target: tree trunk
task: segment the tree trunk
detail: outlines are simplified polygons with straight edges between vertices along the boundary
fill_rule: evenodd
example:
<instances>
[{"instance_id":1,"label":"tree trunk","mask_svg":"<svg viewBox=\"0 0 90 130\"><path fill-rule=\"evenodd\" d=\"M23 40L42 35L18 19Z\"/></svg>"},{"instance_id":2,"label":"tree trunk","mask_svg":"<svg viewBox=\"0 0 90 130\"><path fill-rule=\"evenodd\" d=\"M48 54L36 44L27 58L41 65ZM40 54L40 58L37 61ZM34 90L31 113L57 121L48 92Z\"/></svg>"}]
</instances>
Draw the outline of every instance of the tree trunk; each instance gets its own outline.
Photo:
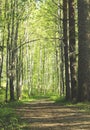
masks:
<instances>
[{"instance_id":1,"label":"tree trunk","mask_svg":"<svg viewBox=\"0 0 90 130\"><path fill-rule=\"evenodd\" d=\"M69 63L68 50L69 46L68 45L67 30L67 0L63 0L63 36L64 48L65 62L65 78L66 92L66 100L70 100L71 95L70 97L70 91L69 78Z\"/></svg>"},{"instance_id":2,"label":"tree trunk","mask_svg":"<svg viewBox=\"0 0 90 130\"><path fill-rule=\"evenodd\" d=\"M6 56L7 54L6 59L7 57L6 62L6 99L5 99L7 103L8 99L8 83L9 85L8 81L8 77L9 71L8 72L9 66L9 50L8 50L10 38L10 24L8 22L8 27L7 28L8 32L7 45L7 50L6 54L7 52Z\"/></svg>"},{"instance_id":3,"label":"tree trunk","mask_svg":"<svg viewBox=\"0 0 90 130\"><path fill-rule=\"evenodd\" d=\"M78 3L78 20L79 18L78 24L79 30L78 28L79 34L78 32L79 44L78 42L79 50L78 65L78 101L86 101L84 100L90 101L90 0L79 0Z\"/></svg>"},{"instance_id":4,"label":"tree trunk","mask_svg":"<svg viewBox=\"0 0 90 130\"><path fill-rule=\"evenodd\" d=\"M74 8L75 0L69 0L69 4L68 2L69 6L69 42L70 50L69 48L70 52L70 66L71 80L71 98L72 100L76 100L77 94L77 89L76 91L77 87L77 83L76 70L76 47L75 32L75 12Z\"/></svg>"},{"instance_id":5,"label":"tree trunk","mask_svg":"<svg viewBox=\"0 0 90 130\"><path fill-rule=\"evenodd\" d=\"M15 22L15 4L13 0L11 0L11 17L10 15L11 19L11 24L10 22L11 28L11 37L10 44L9 57L9 62L10 72L9 81L10 85L9 83L10 87L10 101L13 101L14 99L14 74L15 62L14 49L14 45L15 47L14 42L15 39L14 38L15 24L14 26Z\"/></svg>"},{"instance_id":6,"label":"tree trunk","mask_svg":"<svg viewBox=\"0 0 90 130\"><path fill-rule=\"evenodd\" d=\"M13 81L14 83L14 79L11 75L10 80L10 101L14 101L15 100L14 95L14 86Z\"/></svg>"},{"instance_id":7,"label":"tree trunk","mask_svg":"<svg viewBox=\"0 0 90 130\"><path fill-rule=\"evenodd\" d=\"M8 90L9 86L8 87L9 84L9 79L8 81L9 76L8 78L9 74L9 51L10 37L10 28L9 15L7 13L9 10L8 0L5 0L5 19L7 22L7 37L6 50L6 86L5 99L6 103L8 100L8 92L9 88Z\"/></svg>"}]
</instances>

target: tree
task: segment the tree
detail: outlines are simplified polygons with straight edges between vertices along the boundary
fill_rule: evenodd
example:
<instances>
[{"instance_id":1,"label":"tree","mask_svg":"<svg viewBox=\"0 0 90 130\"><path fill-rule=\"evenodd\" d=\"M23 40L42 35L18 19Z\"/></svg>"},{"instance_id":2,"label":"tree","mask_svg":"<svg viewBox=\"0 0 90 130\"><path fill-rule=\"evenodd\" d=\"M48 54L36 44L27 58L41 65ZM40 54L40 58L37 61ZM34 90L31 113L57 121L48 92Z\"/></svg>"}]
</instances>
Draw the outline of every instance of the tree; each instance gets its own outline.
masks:
<instances>
[{"instance_id":1,"label":"tree","mask_svg":"<svg viewBox=\"0 0 90 130\"><path fill-rule=\"evenodd\" d=\"M88 0L79 0L78 3L78 44L79 48L78 63L78 101L86 101L84 100L90 101L90 1Z\"/></svg>"},{"instance_id":2,"label":"tree","mask_svg":"<svg viewBox=\"0 0 90 130\"><path fill-rule=\"evenodd\" d=\"M18 12L18 2L17 0L15 1L16 0L13 0L9 1L5 1L5 16L6 26L5 24L7 31L7 35L6 33L7 39L6 44L7 42L6 48L7 52L6 50L6 56L7 54L6 59L7 57L6 62L6 79L7 77L6 84L6 100L8 100L8 85L10 88L10 98L11 102L13 100L15 100L15 79L16 71L15 73L16 67L16 55L17 51L15 51L16 46L17 48L18 34L19 25Z\"/></svg>"},{"instance_id":3,"label":"tree","mask_svg":"<svg viewBox=\"0 0 90 130\"><path fill-rule=\"evenodd\" d=\"M69 0L68 4L69 6L69 46L70 50L69 48L70 54L69 53L70 57L70 68L71 82L71 98L72 100L76 100L77 94L77 83L76 68L76 45L75 30L75 5L74 7L75 3L75 0Z\"/></svg>"},{"instance_id":4,"label":"tree","mask_svg":"<svg viewBox=\"0 0 90 130\"><path fill-rule=\"evenodd\" d=\"M5 26L3 13L2 8L3 10L3 4L2 0L0 0L0 88L1 86L1 82L3 69L3 62L4 56L4 52L5 44L4 46L5 42ZM2 23L3 21L3 25Z\"/></svg>"},{"instance_id":5,"label":"tree","mask_svg":"<svg viewBox=\"0 0 90 130\"><path fill-rule=\"evenodd\" d=\"M71 95L70 94L70 90L69 77L69 54L68 56L69 51L68 38L68 32L67 27L68 25L67 20L68 22L67 18L68 20L67 13L68 13L67 10L67 0L63 0L63 36L64 48L65 62L65 78L66 92L66 100L70 100Z\"/></svg>"},{"instance_id":6,"label":"tree","mask_svg":"<svg viewBox=\"0 0 90 130\"><path fill-rule=\"evenodd\" d=\"M6 76L3 76L5 80L1 80L4 85L6 80L6 99L7 101L10 96L10 100L19 99L21 95L21 89L23 85L23 92L28 95L31 96L31 94L37 94L36 91L40 92L38 94L56 93L61 95L62 96L66 95L66 99L70 100L71 94L72 91L72 98L76 98L76 94L75 90L76 82L74 83L75 79L73 78L76 76L75 67L76 60L75 49L75 45L76 41L75 36L75 17L74 12L75 12L73 4L74 0L70 0L68 4L67 2L69 1L65 0L53 0L41 1L19 0L5 0L2 9L0 6L5 22L4 21L5 27L2 32L2 28L0 33L2 37L1 40L3 39L2 45L6 44L6 49L2 49L5 51L1 51L3 56L5 57L3 61L2 67L7 69L1 69L0 72ZM71 91L70 84L70 69L71 71L72 89ZM0 26L3 22L1 19L0 23ZM70 43L70 49L68 44L68 43ZM70 59L69 56L69 51L70 53ZM69 10L69 14L68 16L68 12ZM69 9L68 7L69 4ZM37 39L39 40L34 40ZM1 73L0 76L1 78Z\"/></svg>"}]
</instances>

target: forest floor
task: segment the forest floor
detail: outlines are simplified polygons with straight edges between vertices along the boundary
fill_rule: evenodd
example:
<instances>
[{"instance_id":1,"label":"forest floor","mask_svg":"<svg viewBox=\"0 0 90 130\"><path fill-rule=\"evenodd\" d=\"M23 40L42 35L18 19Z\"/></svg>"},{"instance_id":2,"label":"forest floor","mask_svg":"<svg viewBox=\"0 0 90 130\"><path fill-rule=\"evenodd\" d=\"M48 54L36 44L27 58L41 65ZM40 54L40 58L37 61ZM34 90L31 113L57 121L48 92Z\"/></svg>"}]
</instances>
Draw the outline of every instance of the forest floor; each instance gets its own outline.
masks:
<instances>
[{"instance_id":1,"label":"forest floor","mask_svg":"<svg viewBox=\"0 0 90 130\"><path fill-rule=\"evenodd\" d=\"M67 106L59 103L59 104L54 102L47 99L41 99L43 100L39 100L28 103L28 102L16 108L16 110L17 114L21 115L20 120L20 124L21 130L90 130L90 111L89 113L87 112L81 111L77 106L73 105L69 105Z\"/></svg>"}]
</instances>

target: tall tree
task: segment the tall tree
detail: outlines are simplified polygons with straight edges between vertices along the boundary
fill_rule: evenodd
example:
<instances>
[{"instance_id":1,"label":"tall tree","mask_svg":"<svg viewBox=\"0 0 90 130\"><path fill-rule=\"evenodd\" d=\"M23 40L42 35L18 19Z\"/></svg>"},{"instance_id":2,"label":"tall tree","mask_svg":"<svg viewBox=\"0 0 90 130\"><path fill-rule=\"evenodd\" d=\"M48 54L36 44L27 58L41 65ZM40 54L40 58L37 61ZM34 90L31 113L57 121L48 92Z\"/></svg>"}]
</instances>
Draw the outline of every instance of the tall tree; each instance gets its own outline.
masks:
<instances>
[{"instance_id":1,"label":"tall tree","mask_svg":"<svg viewBox=\"0 0 90 130\"><path fill-rule=\"evenodd\" d=\"M67 27L68 25L67 20L68 22L67 17L67 13L68 15L67 8L67 0L63 0L63 36L64 48L65 62L65 78L66 92L66 100L70 100L70 90L69 77L69 58L68 54L69 50L68 39L68 34Z\"/></svg>"},{"instance_id":2,"label":"tall tree","mask_svg":"<svg viewBox=\"0 0 90 130\"><path fill-rule=\"evenodd\" d=\"M79 43L78 42L79 50L78 65L78 101L82 101L86 100L90 101L90 0L79 0L78 3L78 31L79 31L78 35Z\"/></svg>"},{"instance_id":3,"label":"tall tree","mask_svg":"<svg viewBox=\"0 0 90 130\"><path fill-rule=\"evenodd\" d=\"M3 65L4 53L3 55L4 51L5 37L5 26L4 22L3 11L2 12L3 8L3 4L2 0L0 0L0 88L1 86L1 81L2 77ZM3 25L2 23L3 21Z\"/></svg>"},{"instance_id":4,"label":"tall tree","mask_svg":"<svg viewBox=\"0 0 90 130\"><path fill-rule=\"evenodd\" d=\"M70 0L68 1L69 9L69 46L70 50L69 48L70 52L70 66L71 80L71 98L72 100L76 100L76 96L77 96L76 92L78 92L76 90L77 84L76 69L76 46L75 31L75 9L74 4L75 6L75 0Z\"/></svg>"},{"instance_id":5,"label":"tall tree","mask_svg":"<svg viewBox=\"0 0 90 130\"><path fill-rule=\"evenodd\" d=\"M14 47L15 47L14 42L15 38L14 40L15 36L15 1L13 0L11 0L10 11L11 9L11 18L10 23L11 27L11 31L10 38L11 36L10 43L9 57L9 61L10 73L9 79L10 83L9 81L10 85L10 100L14 100L15 99L14 94L14 74L15 64L15 60Z\"/></svg>"},{"instance_id":6,"label":"tall tree","mask_svg":"<svg viewBox=\"0 0 90 130\"><path fill-rule=\"evenodd\" d=\"M18 24L19 26L18 19L18 4L17 6L18 2L14 0L8 1L10 0L6 1L5 2L5 8L6 12L5 14L7 33L7 53L6 68L6 74L7 78L6 89L6 99L7 101L8 91L8 84L10 88L10 100L14 100L15 98L15 90L14 92L15 88L15 77L16 61L16 53L15 48L17 47L18 33ZM9 12L11 13L8 13Z\"/></svg>"}]
</instances>

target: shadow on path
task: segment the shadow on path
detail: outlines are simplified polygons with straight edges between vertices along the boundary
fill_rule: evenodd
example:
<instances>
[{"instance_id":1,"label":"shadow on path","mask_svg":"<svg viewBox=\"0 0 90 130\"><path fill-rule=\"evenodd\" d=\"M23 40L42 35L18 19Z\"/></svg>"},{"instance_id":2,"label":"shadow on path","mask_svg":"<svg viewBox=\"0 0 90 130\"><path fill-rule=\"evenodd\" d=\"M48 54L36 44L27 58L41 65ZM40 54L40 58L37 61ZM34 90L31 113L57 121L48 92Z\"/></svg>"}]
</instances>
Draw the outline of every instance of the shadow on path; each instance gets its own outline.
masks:
<instances>
[{"instance_id":1,"label":"shadow on path","mask_svg":"<svg viewBox=\"0 0 90 130\"><path fill-rule=\"evenodd\" d=\"M58 104L55 104L54 102L47 100L41 100L39 101L33 102L29 104L27 103L24 105L16 109L17 113L21 115L20 123L22 123L21 125L21 129L24 130L90 130L90 114L82 112L81 113L77 107L75 107L69 106L69 107Z\"/></svg>"}]
</instances>

